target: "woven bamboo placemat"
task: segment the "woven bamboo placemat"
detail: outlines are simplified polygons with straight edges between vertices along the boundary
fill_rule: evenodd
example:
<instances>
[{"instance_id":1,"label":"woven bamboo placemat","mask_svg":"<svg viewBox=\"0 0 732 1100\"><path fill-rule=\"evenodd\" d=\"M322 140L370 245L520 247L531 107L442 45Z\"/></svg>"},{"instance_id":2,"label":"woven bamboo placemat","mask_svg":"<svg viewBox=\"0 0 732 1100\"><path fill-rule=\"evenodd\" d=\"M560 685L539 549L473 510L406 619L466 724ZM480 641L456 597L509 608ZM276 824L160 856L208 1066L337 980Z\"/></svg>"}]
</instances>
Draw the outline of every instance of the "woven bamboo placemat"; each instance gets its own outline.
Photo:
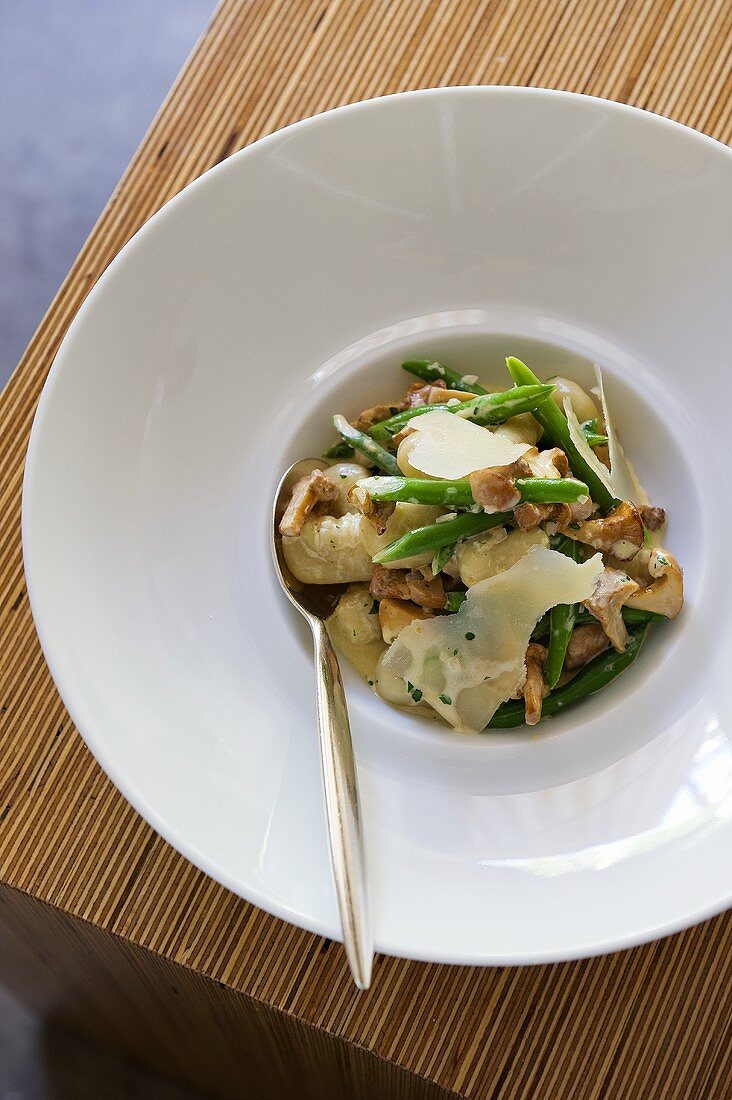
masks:
<instances>
[{"instance_id":1,"label":"woven bamboo placemat","mask_svg":"<svg viewBox=\"0 0 732 1100\"><path fill-rule=\"evenodd\" d=\"M377 959L373 990L363 997L353 993L340 949L270 917L228 894L173 851L142 821L106 779L70 723L43 662L26 598L21 557L19 516L23 458L39 392L60 341L90 287L130 236L155 210L201 172L251 141L301 117L347 102L410 88L450 84L495 83L555 87L621 100L673 117L728 143L732 135L732 4L727 0L377 0L225 0L181 75L72 269L0 401L0 885L43 900L56 908L314 1025L462 1096L489 1098L581 1100L597 1097L720 1097L732 1095L729 1037L732 1018L731 920L724 916L662 942L602 959L540 968L477 970Z\"/></svg>"}]
</instances>

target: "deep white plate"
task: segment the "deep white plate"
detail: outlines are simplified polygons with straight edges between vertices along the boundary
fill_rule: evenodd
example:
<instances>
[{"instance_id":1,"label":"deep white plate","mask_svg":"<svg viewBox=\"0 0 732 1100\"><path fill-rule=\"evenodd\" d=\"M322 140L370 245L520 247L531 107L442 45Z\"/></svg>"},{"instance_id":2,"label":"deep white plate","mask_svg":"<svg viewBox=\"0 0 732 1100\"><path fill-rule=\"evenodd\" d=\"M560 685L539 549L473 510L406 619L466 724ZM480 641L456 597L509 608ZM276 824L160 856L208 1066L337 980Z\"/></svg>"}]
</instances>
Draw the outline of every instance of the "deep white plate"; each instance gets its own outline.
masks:
<instances>
[{"instance_id":1,"label":"deep white plate","mask_svg":"<svg viewBox=\"0 0 732 1100\"><path fill-rule=\"evenodd\" d=\"M319 779L310 645L302 624L276 587L268 547L271 494L282 467L330 442L329 417L404 389L401 358L430 355L494 381L508 352L524 357L539 371L590 377L590 362L601 363L622 436L654 500L670 512L669 545L686 567L688 604L679 621L656 629L634 667L611 688L537 731L460 737L384 706L351 674L348 689L361 779L378 948L394 954L457 962L512 963L566 959L647 940L723 909L731 893L732 803L729 462L732 319L732 154L709 138L644 112L593 99L537 90L473 88L416 92L352 106L297 124L239 153L188 188L147 224L109 268L80 311L56 359L41 401L29 450L24 499L24 548L29 590L41 641L58 688L87 743L122 792L162 835L202 869L250 901L304 927L338 938Z\"/></svg>"}]
</instances>

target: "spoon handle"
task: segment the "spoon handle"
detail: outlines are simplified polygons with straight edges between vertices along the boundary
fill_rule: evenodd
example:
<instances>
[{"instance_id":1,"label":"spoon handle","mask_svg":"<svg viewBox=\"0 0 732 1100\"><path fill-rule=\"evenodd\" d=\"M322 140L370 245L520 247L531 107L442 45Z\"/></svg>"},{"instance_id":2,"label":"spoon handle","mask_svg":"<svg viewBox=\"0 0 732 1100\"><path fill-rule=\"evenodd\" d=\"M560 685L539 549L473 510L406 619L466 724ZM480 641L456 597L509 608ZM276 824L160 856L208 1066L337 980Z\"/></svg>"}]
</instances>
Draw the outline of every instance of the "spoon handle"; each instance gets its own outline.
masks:
<instances>
[{"instance_id":1,"label":"spoon handle","mask_svg":"<svg viewBox=\"0 0 732 1100\"><path fill-rule=\"evenodd\" d=\"M354 981L359 989L366 989L370 986L373 950L364 850L359 809L358 784L346 702L338 660L323 622L314 618L311 622L314 636L316 665L318 725L324 792L334 880L342 928L344 946Z\"/></svg>"}]
</instances>

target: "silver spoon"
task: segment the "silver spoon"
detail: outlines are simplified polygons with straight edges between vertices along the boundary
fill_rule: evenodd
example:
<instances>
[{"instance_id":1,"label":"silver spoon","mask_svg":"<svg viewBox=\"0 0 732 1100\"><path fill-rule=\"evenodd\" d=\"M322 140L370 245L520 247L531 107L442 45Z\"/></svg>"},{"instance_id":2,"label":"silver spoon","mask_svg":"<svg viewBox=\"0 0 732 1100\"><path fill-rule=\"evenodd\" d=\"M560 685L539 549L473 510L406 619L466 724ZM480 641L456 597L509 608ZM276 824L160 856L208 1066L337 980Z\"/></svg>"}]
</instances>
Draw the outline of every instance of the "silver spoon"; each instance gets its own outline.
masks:
<instances>
[{"instance_id":1,"label":"silver spoon","mask_svg":"<svg viewBox=\"0 0 732 1100\"><path fill-rule=\"evenodd\" d=\"M276 572L285 594L310 625L313 634L316 670L318 728L325 802L333 873L345 949L354 982L362 991L370 987L373 949L364 852L359 809L358 785L346 701L338 661L323 622L334 609L344 586L304 585L291 575L284 559L279 524L296 482L324 463L306 458L296 463L285 472L276 491L273 513L272 548Z\"/></svg>"}]
</instances>

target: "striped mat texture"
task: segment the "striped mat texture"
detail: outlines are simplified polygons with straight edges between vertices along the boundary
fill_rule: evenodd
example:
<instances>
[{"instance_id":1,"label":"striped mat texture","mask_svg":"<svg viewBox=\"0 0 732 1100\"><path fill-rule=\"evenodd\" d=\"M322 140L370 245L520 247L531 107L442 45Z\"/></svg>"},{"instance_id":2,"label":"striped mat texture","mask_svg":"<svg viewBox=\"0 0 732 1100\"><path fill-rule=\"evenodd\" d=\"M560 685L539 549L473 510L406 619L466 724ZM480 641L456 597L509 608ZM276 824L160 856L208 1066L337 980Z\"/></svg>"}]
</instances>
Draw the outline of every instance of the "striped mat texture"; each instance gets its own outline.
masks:
<instances>
[{"instance_id":1,"label":"striped mat texture","mask_svg":"<svg viewBox=\"0 0 732 1100\"><path fill-rule=\"evenodd\" d=\"M67 918L82 921L269 1006L403 1072L399 1095L422 1096L427 1081L440 1093L492 1100L595 1100L599 1098L720 1098L732 1096L732 921L725 916L650 946L590 961L521 969L454 968L378 958L370 994L354 993L340 948L280 922L232 896L177 855L138 817L101 772L64 711L42 657L26 599L20 547L20 498L24 453L39 393L59 343L86 294L124 243L159 207L199 174L249 142L302 117L351 101L411 88L482 83L554 87L620 100L667 115L727 142L732 138L732 2L724 0L225 0L172 90L0 399L0 890L37 897ZM376 1083L372 1095L387 1095Z\"/></svg>"}]
</instances>

